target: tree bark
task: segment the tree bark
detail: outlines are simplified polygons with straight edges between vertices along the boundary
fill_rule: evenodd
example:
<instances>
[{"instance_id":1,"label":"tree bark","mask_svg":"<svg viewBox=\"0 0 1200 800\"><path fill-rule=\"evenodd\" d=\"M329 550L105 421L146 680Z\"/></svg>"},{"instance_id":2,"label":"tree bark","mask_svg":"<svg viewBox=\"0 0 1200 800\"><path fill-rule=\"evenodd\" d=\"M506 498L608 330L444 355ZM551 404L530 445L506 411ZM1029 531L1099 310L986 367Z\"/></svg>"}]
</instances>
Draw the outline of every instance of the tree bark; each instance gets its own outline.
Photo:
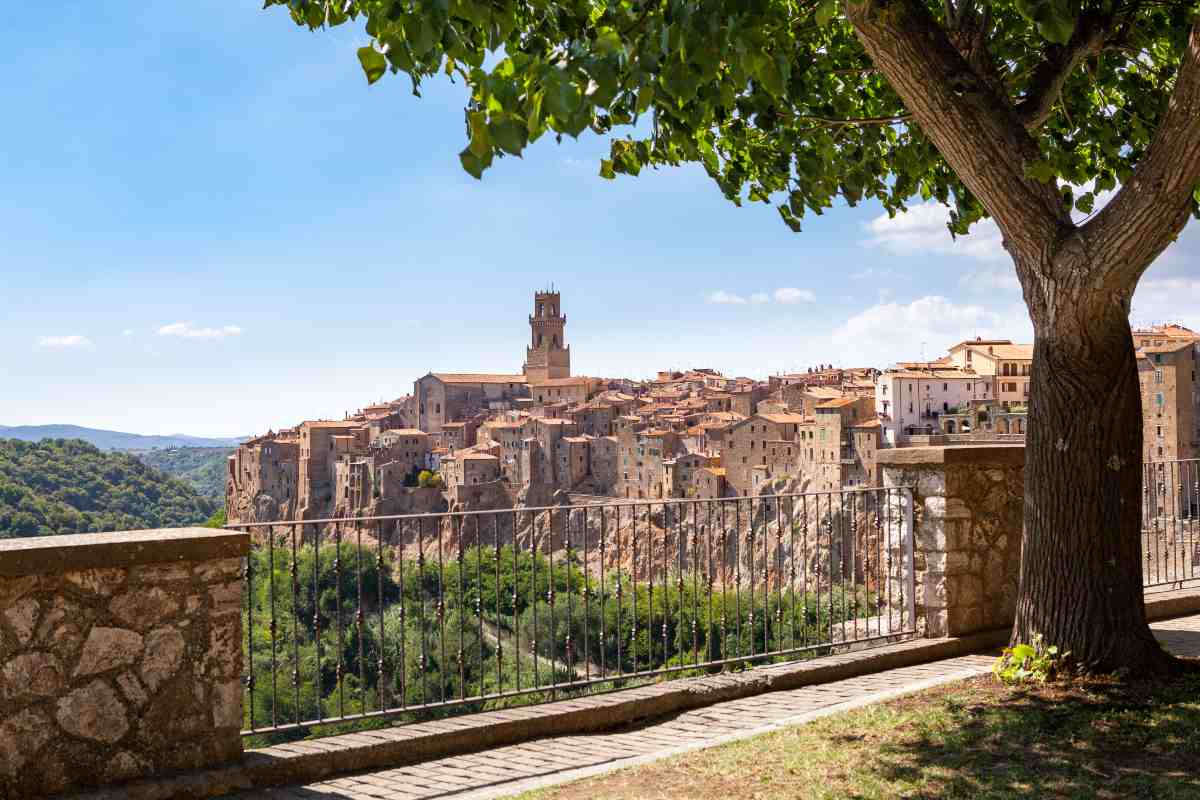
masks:
<instances>
[{"instance_id":1,"label":"tree bark","mask_svg":"<svg viewBox=\"0 0 1200 800\"><path fill-rule=\"evenodd\" d=\"M1044 114L1034 96L1020 110L963 56L920 0L845 0L847 15L874 65L884 74L941 155L997 222L1016 267L1036 332L1026 452L1025 522L1014 642L1030 642L1036 633L1069 654L1070 661L1091 671L1135 670L1162 674L1183 666L1158 646L1144 616L1140 528L1142 416L1136 363L1128 316L1137 279L1186 224L1193 188L1200 179L1200 16L1194 23L1166 113L1132 177L1103 211L1081 228L1073 223L1054 186L1029 179L1026 167L1041 157L1038 146L1027 130ZM1064 79L1079 58L1061 52L1044 70L1047 86ZM1078 44L1085 52L1097 46L1099 33L1082 31Z\"/></svg>"},{"instance_id":2,"label":"tree bark","mask_svg":"<svg viewBox=\"0 0 1200 800\"><path fill-rule=\"evenodd\" d=\"M1173 669L1176 661L1160 648L1145 620L1140 526L1142 417L1137 369L1126 305L1088 291L1060 291L1051 306L1035 311L1035 341L1026 450L1024 501L1025 528L1020 571L1020 590L1012 641L1029 643L1039 634L1077 665L1089 671L1110 672L1122 667L1159 674Z\"/></svg>"}]
</instances>

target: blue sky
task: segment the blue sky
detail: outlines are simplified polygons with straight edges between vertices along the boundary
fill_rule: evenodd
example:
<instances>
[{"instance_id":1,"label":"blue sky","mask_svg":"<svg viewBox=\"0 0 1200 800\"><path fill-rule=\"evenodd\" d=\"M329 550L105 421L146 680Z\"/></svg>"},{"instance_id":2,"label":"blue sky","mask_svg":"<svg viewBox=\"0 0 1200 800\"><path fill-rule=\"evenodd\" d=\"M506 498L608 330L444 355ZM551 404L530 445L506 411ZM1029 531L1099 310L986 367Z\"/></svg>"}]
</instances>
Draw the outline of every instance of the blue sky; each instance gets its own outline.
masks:
<instances>
[{"instance_id":1,"label":"blue sky","mask_svg":"<svg viewBox=\"0 0 1200 800\"><path fill-rule=\"evenodd\" d=\"M605 140L541 141L522 159L504 159L478 182L461 172L455 155L464 145L461 84L429 82L418 101L403 76L367 87L353 52L365 35L348 27L315 35L294 27L281 11L227 0L55 2L54 13L10 15L0 34L0 96L6 110L0 158L0 424L72 423L147 433L246 434L341 412L411 391L412 380L428 371L519 371L533 289L553 282L562 292L576 373L643 377L665 367L708 366L757 377L821 362L876 365L938 353L966 335L1032 336L1021 298L993 225L952 244L939 207L918 207L905 218L887 222L878 206L834 209L793 235L765 205L734 208L698 169L658 171L610 182L595 177ZM1177 319L1200 329L1200 228L1194 223L1143 280L1133 311L1137 321Z\"/></svg>"}]
</instances>

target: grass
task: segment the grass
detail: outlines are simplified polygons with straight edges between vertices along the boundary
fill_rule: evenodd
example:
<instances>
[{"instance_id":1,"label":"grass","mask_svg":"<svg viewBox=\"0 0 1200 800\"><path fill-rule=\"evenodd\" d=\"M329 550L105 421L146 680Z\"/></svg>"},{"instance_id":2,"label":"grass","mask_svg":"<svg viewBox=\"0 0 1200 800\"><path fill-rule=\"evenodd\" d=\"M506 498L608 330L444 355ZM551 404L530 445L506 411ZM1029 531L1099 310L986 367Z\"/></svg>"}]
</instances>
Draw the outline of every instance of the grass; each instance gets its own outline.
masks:
<instances>
[{"instance_id":1,"label":"grass","mask_svg":"<svg viewBox=\"0 0 1200 800\"><path fill-rule=\"evenodd\" d=\"M520 800L591 800L659 798L698 800L878 798L1080 798L1173 800L1200 797L1200 676L1192 675L1167 683L1090 679L1067 683L1006 688L990 676L947 685L882 704L836 715L796 727L522 795Z\"/></svg>"}]
</instances>

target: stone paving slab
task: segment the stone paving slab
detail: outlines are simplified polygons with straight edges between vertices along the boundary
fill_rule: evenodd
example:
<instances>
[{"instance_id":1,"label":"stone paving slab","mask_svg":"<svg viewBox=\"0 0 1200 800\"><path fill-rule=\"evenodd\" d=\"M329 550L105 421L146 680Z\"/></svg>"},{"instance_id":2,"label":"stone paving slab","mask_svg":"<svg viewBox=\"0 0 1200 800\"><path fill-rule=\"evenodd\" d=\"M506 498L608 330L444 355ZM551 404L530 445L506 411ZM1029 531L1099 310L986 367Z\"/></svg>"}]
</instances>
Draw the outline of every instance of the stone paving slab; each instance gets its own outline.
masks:
<instances>
[{"instance_id":1,"label":"stone paving slab","mask_svg":"<svg viewBox=\"0 0 1200 800\"><path fill-rule=\"evenodd\" d=\"M242 800L415 800L419 798L453 798L457 800L488 800L652 761L696 749L718 745L950 682L989 672L993 655L966 655L836 681L738 699L684 712L631 729L604 733L560 736L490 749L476 754L438 759L396 769L385 769L299 786L267 789L230 796ZM1153 624L1154 633L1171 651L1184 656L1200 656L1200 614Z\"/></svg>"}]
</instances>

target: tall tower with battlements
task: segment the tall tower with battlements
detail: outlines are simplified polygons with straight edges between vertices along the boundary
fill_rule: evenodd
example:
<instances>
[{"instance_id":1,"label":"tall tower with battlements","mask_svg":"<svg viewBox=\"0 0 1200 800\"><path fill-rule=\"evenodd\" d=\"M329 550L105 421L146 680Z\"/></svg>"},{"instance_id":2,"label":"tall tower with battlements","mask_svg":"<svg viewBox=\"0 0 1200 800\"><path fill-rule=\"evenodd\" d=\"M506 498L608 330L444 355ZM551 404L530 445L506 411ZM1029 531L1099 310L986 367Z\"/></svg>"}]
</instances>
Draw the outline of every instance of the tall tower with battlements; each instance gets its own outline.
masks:
<instances>
[{"instance_id":1,"label":"tall tower with battlements","mask_svg":"<svg viewBox=\"0 0 1200 800\"><path fill-rule=\"evenodd\" d=\"M534 301L534 314L529 317L531 332L531 345L527 350L523 371L529 383L539 383L551 379L570 377L570 351L564 340L566 317L560 313L560 294L556 291L535 292Z\"/></svg>"}]
</instances>

